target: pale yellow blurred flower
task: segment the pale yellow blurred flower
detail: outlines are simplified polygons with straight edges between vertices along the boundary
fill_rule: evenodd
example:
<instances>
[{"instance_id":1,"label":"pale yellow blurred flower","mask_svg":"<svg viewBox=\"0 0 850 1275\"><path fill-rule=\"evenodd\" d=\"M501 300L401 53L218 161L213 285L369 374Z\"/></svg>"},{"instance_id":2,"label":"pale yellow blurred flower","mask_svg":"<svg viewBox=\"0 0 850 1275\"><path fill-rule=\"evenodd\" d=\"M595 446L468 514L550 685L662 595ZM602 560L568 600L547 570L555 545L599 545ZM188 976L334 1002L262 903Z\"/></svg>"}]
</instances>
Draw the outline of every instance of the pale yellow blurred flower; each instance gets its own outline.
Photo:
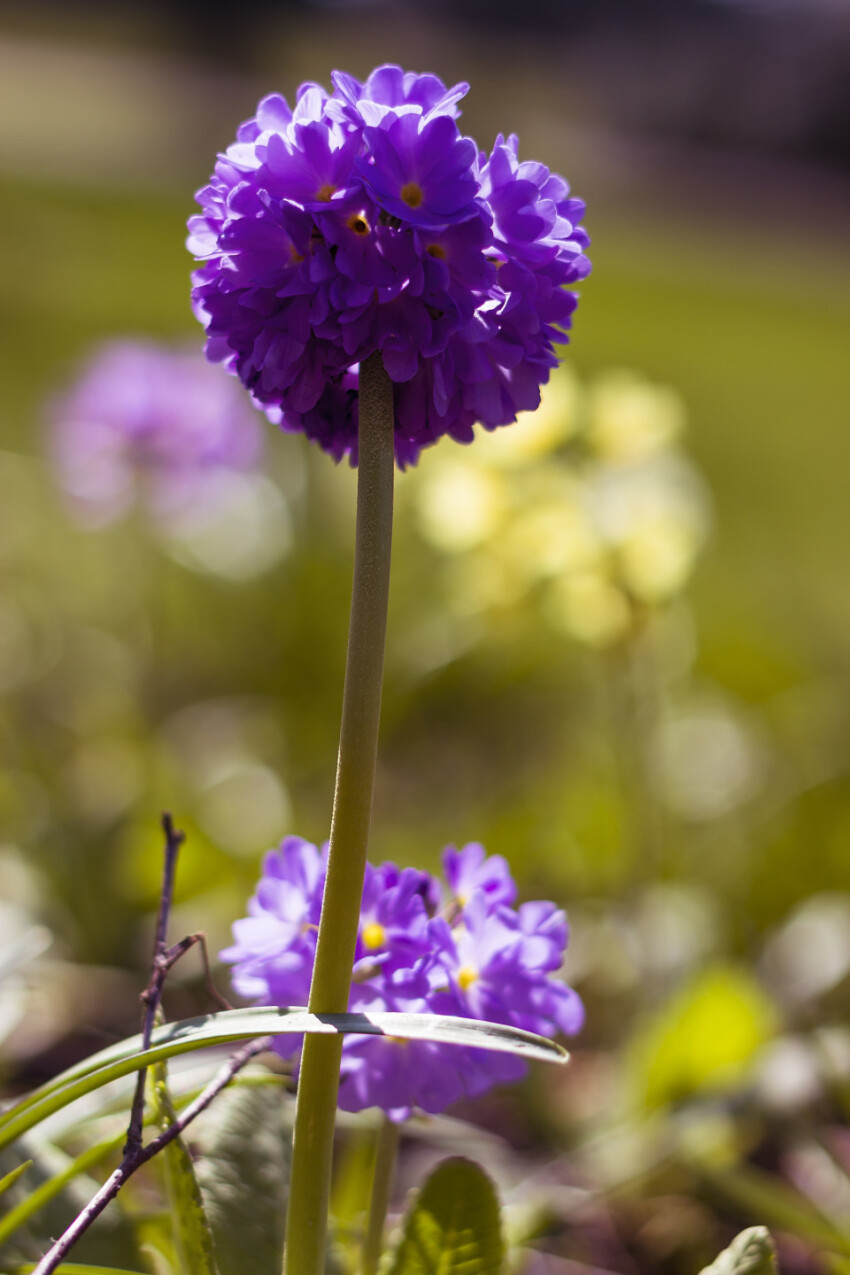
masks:
<instances>
[{"instance_id":1,"label":"pale yellow blurred flower","mask_svg":"<svg viewBox=\"0 0 850 1275\"><path fill-rule=\"evenodd\" d=\"M692 571L699 548L701 539L693 523L662 515L639 526L619 547L619 563L623 579L631 594L646 604L656 604L671 598L684 587Z\"/></svg>"},{"instance_id":2,"label":"pale yellow blurred flower","mask_svg":"<svg viewBox=\"0 0 850 1275\"><path fill-rule=\"evenodd\" d=\"M495 534L503 520L508 499L507 487L503 477L459 460L443 460L423 471L414 496L418 525L423 538L435 548L450 554L461 554L479 545Z\"/></svg>"},{"instance_id":3,"label":"pale yellow blurred flower","mask_svg":"<svg viewBox=\"0 0 850 1275\"><path fill-rule=\"evenodd\" d=\"M586 435L589 446L600 458L612 463L627 463L643 459L671 446L684 430L686 415L684 403L680 395L671 387L654 383L637 373L626 369L615 369L598 377L588 391Z\"/></svg>"},{"instance_id":4,"label":"pale yellow blurred flower","mask_svg":"<svg viewBox=\"0 0 850 1275\"><path fill-rule=\"evenodd\" d=\"M580 423L579 406L581 391L575 374L563 365L553 372L549 382L541 388L541 404L536 411L519 413L516 423L490 431L479 429L472 449L478 462L500 468L511 468L536 461L552 453L577 432Z\"/></svg>"},{"instance_id":5,"label":"pale yellow blurred flower","mask_svg":"<svg viewBox=\"0 0 850 1275\"><path fill-rule=\"evenodd\" d=\"M533 505L516 516L506 530L507 549L530 581L597 566L606 550L594 527L578 484L572 484L573 490L569 496L565 487L562 501Z\"/></svg>"},{"instance_id":6,"label":"pale yellow blurred flower","mask_svg":"<svg viewBox=\"0 0 850 1275\"><path fill-rule=\"evenodd\" d=\"M631 629L633 617L628 600L622 591L599 571L586 571L563 575L553 582L545 600L546 613L552 623L570 636L593 647L602 648L612 645L626 636Z\"/></svg>"},{"instance_id":7,"label":"pale yellow blurred flower","mask_svg":"<svg viewBox=\"0 0 850 1275\"><path fill-rule=\"evenodd\" d=\"M610 549L623 584L636 599L648 604L656 604L666 600L685 586L708 531L708 500L704 485L694 468L681 456L668 454L654 457L639 464L618 467L598 466L590 473L588 490L598 529Z\"/></svg>"},{"instance_id":8,"label":"pale yellow blurred flower","mask_svg":"<svg viewBox=\"0 0 850 1275\"><path fill-rule=\"evenodd\" d=\"M447 587L449 604L455 612L465 616L476 615L489 611L509 608L521 602L527 593L529 585L527 575L510 556L501 552L494 543L485 550L457 557L450 562L447 577Z\"/></svg>"},{"instance_id":9,"label":"pale yellow blurred flower","mask_svg":"<svg viewBox=\"0 0 850 1275\"><path fill-rule=\"evenodd\" d=\"M709 500L700 475L674 447L686 419L678 393L627 369L604 373L585 392L570 369L561 367L543 390L541 409L496 432L477 431L474 446L425 454L406 488L423 539L448 558L442 576L446 611L466 623L486 622L487 612L527 606L537 589L550 622L575 639L600 649L624 639L634 626L637 609L665 604L686 586L709 526ZM580 455L558 454L562 444L580 435Z\"/></svg>"}]
</instances>

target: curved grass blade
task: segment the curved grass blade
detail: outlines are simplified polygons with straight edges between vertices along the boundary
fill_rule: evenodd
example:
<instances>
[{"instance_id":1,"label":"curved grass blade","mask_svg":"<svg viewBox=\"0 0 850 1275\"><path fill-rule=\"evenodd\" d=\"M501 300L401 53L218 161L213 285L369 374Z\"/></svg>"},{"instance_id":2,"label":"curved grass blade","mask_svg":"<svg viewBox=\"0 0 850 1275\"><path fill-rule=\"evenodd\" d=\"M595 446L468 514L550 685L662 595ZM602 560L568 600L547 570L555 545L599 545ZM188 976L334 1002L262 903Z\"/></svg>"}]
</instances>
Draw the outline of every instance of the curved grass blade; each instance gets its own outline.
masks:
<instances>
[{"instance_id":1,"label":"curved grass blade","mask_svg":"<svg viewBox=\"0 0 850 1275\"><path fill-rule=\"evenodd\" d=\"M4 1244L18 1228L62 1191L74 1178L96 1166L113 1151L119 1149L126 1137L126 1130L122 1133L88 1148L68 1164L66 1168L43 1183L34 1190L14 1208L0 1218L0 1247Z\"/></svg>"},{"instance_id":2,"label":"curved grass blade","mask_svg":"<svg viewBox=\"0 0 850 1275\"><path fill-rule=\"evenodd\" d=\"M30 1159L20 1164L0 1179L0 1195L10 1188L27 1170L34 1162Z\"/></svg>"},{"instance_id":3,"label":"curved grass blade","mask_svg":"<svg viewBox=\"0 0 850 1275\"><path fill-rule=\"evenodd\" d=\"M181 1053L268 1035L313 1033L388 1036L511 1053L525 1058L563 1063L569 1059L565 1050L553 1041L513 1027L450 1016L391 1012L327 1014L312 1014L301 1008L260 1007L234 1010L166 1024L154 1031L150 1049L140 1052L141 1036L133 1036L88 1058L16 1104L0 1118L0 1150L67 1103L122 1076Z\"/></svg>"}]
</instances>

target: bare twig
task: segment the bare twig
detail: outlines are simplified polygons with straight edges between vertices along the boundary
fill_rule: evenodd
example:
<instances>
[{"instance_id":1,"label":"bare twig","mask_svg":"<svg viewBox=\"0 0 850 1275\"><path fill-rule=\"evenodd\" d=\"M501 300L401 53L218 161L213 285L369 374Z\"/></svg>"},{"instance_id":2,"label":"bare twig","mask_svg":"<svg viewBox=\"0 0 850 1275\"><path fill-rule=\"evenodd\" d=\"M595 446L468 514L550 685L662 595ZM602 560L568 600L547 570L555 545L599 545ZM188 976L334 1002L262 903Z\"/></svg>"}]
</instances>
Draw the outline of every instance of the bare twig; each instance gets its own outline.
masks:
<instances>
[{"instance_id":1,"label":"bare twig","mask_svg":"<svg viewBox=\"0 0 850 1275\"><path fill-rule=\"evenodd\" d=\"M236 1053L223 1065L203 1091L165 1131L146 1145L138 1145L125 1152L122 1162L33 1270L32 1275L52 1275L76 1243L119 1192L131 1175L183 1132L187 1127L231 1081L238 1072L252 1058L269 1047L270 1037L251 1042Z\"/></svg>"},{"instance_id":2,"label":"bare twig","mask_svg":"<svg viewBox=\"0 0 850 1275\"><path fill-rule=\"evenodd\" d=\"M215 985L212 975L206 939L206 935L202 931L186 937L166 950L162 957L162 961L168 970L187 952L197 945L200 949L204 974L204 984L208 995L222 1010L229 1011L235 1007L223 996Z\"/></svg>"},{"instance_id":3,"label":"bare twig","mask_svg":"<svg viewBox=\"0 0 850 1275\"><path fill-rule=\"evenodd\" d=\"M201 933L194 936L200 944L200 948L205 978L205 987L210 998L217 1003L222 1010L229 1011L235 1007L219 992L213 980L205 934Z\"/></svg>"},{"instance_id":4,"label":"bare twig","mask_svg":"<svg viewBox=\"0 0 850 1275\"><path fill-rule=\"evenodd\" d=\"M144 1007L141 1050L145 1051L149 1048L160 1004L163 986L169 969L177 957L169 958L166 942L168 922L173 901L174 883L178 851L185 838L182 832L175 830L171 816L167 811L162 816L161 822L165 837L164 868L150 979L147 987L141 995ZM141 1147L145 1089L147 1068L139 1070L123 1154L127 1156Z\"/></svg>"},{"instance_id":5,"label":"bare twig","mask_svg":"<svg viewBox=\"0 0 850 1275\"><path fill-rule=\"evenodd\" d=\"M142 1141L147 1067L139 1069L121 1163L33 1270L33 1275L50 1275L132 1175L182 1132L209 1104L251 1058L268 1047L269 1037L249 1043L230 1058L201 1093L168 1128L146 1145ZM226 1010L232 1008L213 984L204 934L192 934L170 947L166 945L169 919L173 901L175 875L178 852L185 838L183 833L175 829L170 814L164 812L161 822L165 837L163 878L149 982L140 997L144 1006L141 1039L141 1051L149 1050L160 1007L163 989L168 972L182 955L196 945L200 945L207 988L213 999Z\"/></svg>"}]
</instances>

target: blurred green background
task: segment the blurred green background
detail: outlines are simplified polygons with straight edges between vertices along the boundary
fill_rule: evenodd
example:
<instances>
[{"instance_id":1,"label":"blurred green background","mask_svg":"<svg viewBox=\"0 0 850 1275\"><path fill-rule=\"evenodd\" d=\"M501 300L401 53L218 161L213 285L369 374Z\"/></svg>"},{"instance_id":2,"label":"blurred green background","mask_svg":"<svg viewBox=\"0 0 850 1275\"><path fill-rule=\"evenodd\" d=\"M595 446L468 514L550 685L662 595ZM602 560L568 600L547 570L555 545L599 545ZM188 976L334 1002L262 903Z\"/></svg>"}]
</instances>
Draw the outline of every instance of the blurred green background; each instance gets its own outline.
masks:
<instances>
[{"instance_id":1,"label":"blurred green background","mask_svg":"<svg viewBox=\"0 0 850 1275\"><path fill-rule=\"evenodd\" d=\"M850 1151L828 1141L845 1123L850 1076L850 658L846 480L850 467L850 176L846 150L850 17L847 5L612 4L584 13L575 5L321 5L0 7L0 697L0 926L19 971L2 987L3 1075L14 1090L134 1027L160 873L159 810L169 808L186 831L173 933L206 929L216 950L250 894L262 852L291 830L321 842L329 822L350 579L354 476L296 438L267 429L265 502L203 544L178 543L139 515L96 532L75 524L47 462L46 402L71 381L94 342L117 334L201 342L189 309L184 222L219 150L264 93L389 61L472 83L462 123L485 146L498 130L519 132L523 151L564 173L587 203L592 262L566 359L573 394L589 396L614 368L677 391L689 420L680 444L701 476L712 528L692 574L667 604L649 607L632 633L612 643L575 640L530 586L471 607L450 583L462 553L423 533L422 492L456 444L446 443L398 480L398 523L373 856L435 868L442 845L476 839L510 859L525 897L554 897L570 911L574 946L566 972L588 1001L588 1024L569 1074L467 1113L527 1149L572 1147L580 1180L613 1195L618 1244L553 1237L541 1245L565 1260L692 1269L693 1251L733 1220L764 1220L765 1201L728 1185L751 1168L846 1226ZM777 1206L791 1267L824 1270L821 1244ZM205 1004L195 969L176 971L170 1013ZM707 1133L674 1125L683 1104L713 1104ZM797 1161L812 1144L827 1145L833 1184ZM541 465L586 466L566 445ZM472 564L505 549L480 540ZM680 1178L656 1178L674 1159Z\"/></svg>"}]
</instances>

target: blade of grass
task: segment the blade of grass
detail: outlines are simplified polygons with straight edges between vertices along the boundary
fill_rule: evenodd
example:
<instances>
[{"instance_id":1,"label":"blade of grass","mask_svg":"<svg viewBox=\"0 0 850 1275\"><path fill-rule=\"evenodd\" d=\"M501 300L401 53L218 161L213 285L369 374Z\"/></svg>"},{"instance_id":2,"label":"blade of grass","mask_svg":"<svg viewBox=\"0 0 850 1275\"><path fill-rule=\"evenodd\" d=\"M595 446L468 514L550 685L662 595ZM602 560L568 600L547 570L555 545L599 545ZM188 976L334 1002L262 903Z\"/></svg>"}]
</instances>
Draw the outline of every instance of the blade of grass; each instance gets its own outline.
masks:
<instances>
[{"instance_id":1,"label":"blade of grass","mask_svg":"<svg viewBox=\"0 0 850 1275\"><path fill-rule=\"evenodd\" d=\"M29 1159L17 1166L3 1177L0 1181L0 1195L10 1188L23 1174L32 1165L33 1161Z\"/></svg>"},{"instance_id":2,"label":"blade of grass","mask_svg":"<svg viewBox=\"0 0 850 1275\"><path fill-rule=\"evenodd\" d=\"M347 1014L312 1014L301 1008L262 1007L237 1010L171 1023L153 1031L151 1049L139 1051L140 1035L126 1039L80 1063L17 1104L0 1118L0 1149L73 1100L133 1071L185 1052L268 1035L310 1033L383 1035L512 1053L531 1059L563 1063L569 1058L565 1050L552 1041L512 1027L447 1016L397 1013Z\"/></svg>"},{"instance_id":3,"label":"blade of grass","mask_svg":"<svg viewBox=\"0 0 850 1275\"><path fill-rule=\"evenodd\" d=\"M121 1148L125 1135L125 1130L119 1134L92 1146L71 1161L64 1170L49 1179L34 1190L14 1208L0 1218L0 1247L4 1244L24 1223L62 1191L68 1183L97 1165L113 1151Z\"/></svg>"}]
</instances>

